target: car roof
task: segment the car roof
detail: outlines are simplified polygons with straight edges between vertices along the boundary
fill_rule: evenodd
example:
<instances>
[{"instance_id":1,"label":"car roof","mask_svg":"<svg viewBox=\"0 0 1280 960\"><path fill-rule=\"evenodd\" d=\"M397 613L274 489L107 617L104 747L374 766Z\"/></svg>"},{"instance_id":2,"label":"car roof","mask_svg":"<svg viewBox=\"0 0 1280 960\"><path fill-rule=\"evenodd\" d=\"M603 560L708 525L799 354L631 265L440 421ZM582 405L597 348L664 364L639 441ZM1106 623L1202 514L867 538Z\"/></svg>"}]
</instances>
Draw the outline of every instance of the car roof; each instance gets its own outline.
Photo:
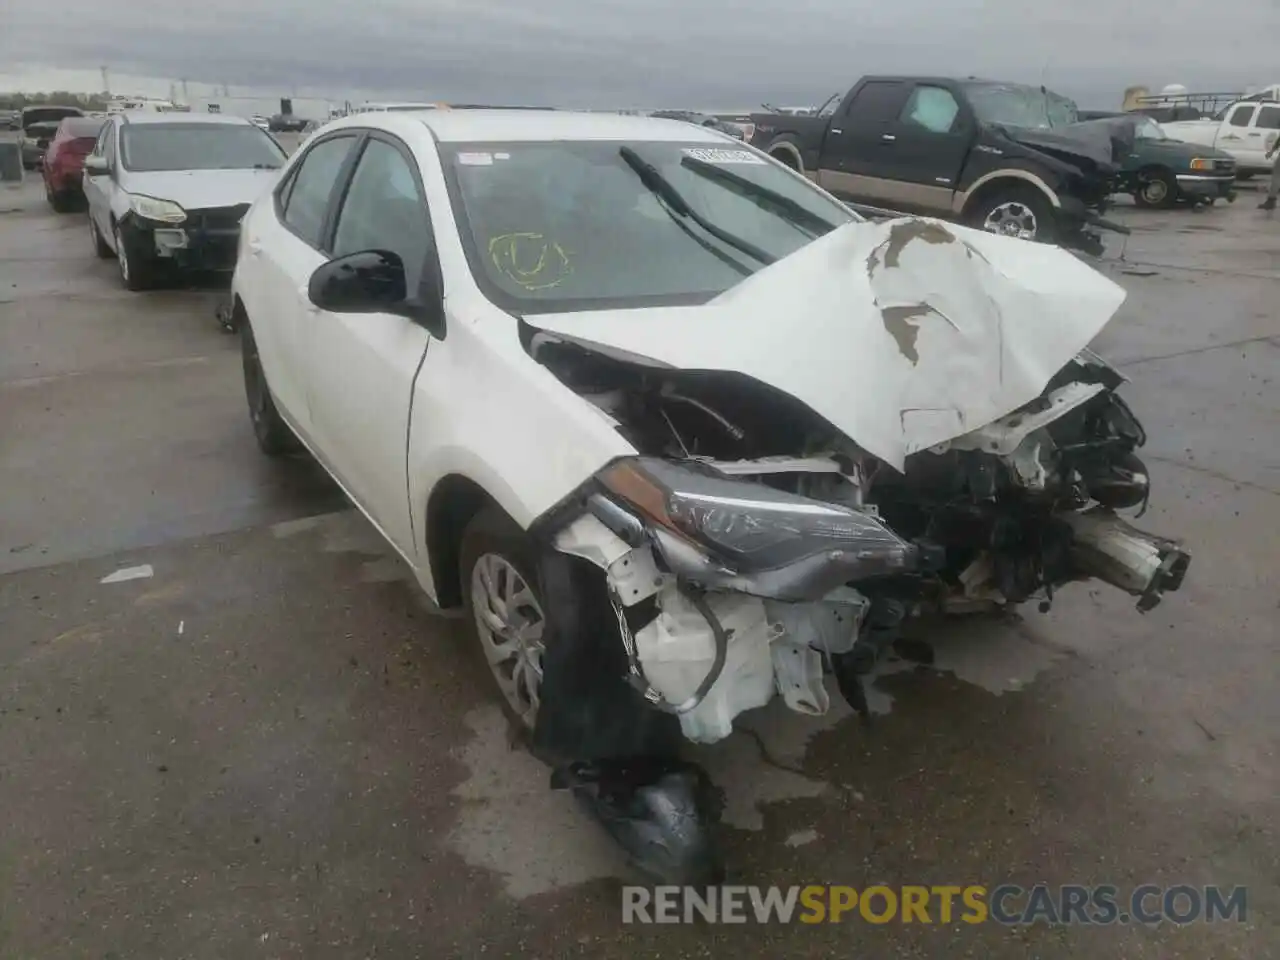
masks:
<instances>
[{"instance_id":1,"label":"car roof","mask_svg":"<svg viewBox=\"0 0 1280 960\"><path fill-rule=\"evenodd\" d=\"M97 136L107 121L102 117L81 116L77 117L67 117L62 119L61 124L68 134L75 137Z\"/></svg>"},{"instance_id":2,"label":"car roof","mask_svg":"<svg viewBox=\"0 0 1280 960\"><path fill-rule=\"evenodd\" d=\"M679 121L648 117L586 112L480 109L476 110L433 110L399 113L399 117L411 117L422 123L442 142L499 142L577 140L633 140L723 143L726 138L718 132ZM352 119L365 118L365 123L378 123L365 114Z\"/></svg>"},{"instance_id":3,"label":"car roof","mask_svg":"<svg viewBox=\"0 0 1280 960\"><path fill-rule=\"evenodd\" d=\"M200 113L166 112L131 112L127 111L116 115L121 117L123 122L129 124L195 124L226 125L252 125L247 118L232 115Z\"/></svg>"}]
</instances>

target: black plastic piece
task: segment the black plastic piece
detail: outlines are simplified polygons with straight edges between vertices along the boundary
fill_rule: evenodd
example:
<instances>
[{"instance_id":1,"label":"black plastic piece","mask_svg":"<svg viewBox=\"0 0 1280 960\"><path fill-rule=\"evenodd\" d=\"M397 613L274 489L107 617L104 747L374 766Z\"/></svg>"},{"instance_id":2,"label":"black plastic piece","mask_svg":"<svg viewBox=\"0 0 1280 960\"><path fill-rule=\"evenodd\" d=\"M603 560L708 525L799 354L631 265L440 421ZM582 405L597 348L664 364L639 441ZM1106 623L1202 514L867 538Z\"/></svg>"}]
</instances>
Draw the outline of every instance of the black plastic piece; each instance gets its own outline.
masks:
<instances>
[{"instance_id":1,"label":"black plastic piece","mask_svg":"<svg viewBox=\"0 0 1280 960\"><path fill-rule=\"evenodd\" d=\"M541 592L553 640L544 652L540 705L531 743L533 754L551 765L634 756L676 757L682 741L678 717L656 710L627 682L628 666L616 616L608 600L600 571L589 563L549 549L539 557Z\"/></svg>"},{"instance_id":2,"label":"black plastic piece","mask_svg":"<svg viewBox=\"0 0 1280 960\"><path fill-rule=\"evenodd\" d=\"M666 884L705 886L724 882L724 865L711 829L721 806L714 786L700 767L674 758L635 757L566 765L552 772L552 789L569 789L626 852L633 866L652 880Z\"/></svg>"}]
</instances>

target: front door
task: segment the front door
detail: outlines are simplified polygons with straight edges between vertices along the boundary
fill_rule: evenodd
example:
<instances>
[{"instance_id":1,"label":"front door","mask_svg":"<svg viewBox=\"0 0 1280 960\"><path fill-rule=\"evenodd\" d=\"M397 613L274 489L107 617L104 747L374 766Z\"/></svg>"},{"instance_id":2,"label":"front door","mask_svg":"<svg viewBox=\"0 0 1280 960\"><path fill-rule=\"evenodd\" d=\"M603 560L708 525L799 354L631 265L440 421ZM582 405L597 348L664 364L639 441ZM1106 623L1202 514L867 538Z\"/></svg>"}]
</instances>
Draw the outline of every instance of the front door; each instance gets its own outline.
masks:
<instances>
[{"instance_id":1,"label":"front door","mask_svg":"<svg viewBox=\"0 0 1280 960\"><path fill-rule=\"evenodd\" d=\"M892 127L909 94L908 83L895 80L874 80L862 83L847 105L831 119L822 149L818 181L820 185L840 197L876 204L890 202L895 193L895 181L899 174L896 168L895 138Z\"/></svg>"},{"instance_id":2,"label":"front door","mask_svg":"<svg viewBox=\"0 0 1280 960\"><path fill-rule=\"evenodd\" d=\"M1254 114L1251 125L1246 132L1245 149L1247 153L1249 166L1269 167L1273 161L1266 158L1266 153L1275 143L1280 133L1280 105L1261 105Z\"/></svg>"},{"instance_id":3,"label":"front door","mask_svg":"<svg viewBox=\"0 0 1280 960\"><path fill-rule=\"evenodd\" d=\"M950 215L957 181L974 138L975 120L947 87L916 83L896 119L887 126L889 152L893 158L893 179L886 180L882 187L882 194L890 206L927 214Z\"/></svg>"},{"instance_id":4,"label":"front door","mask_svg":"<svg viewBox=\"0 0 1280 960\"><path fill-rule=\"evenodd\" d=\"M1251 103L1240 103L1231 108L1226 117L1218 138L1217 146L1236 157L1239 166L1261 166L1261 160L1255 164L1250 158L1252 152L1249 148L1250 134L1258 105Z\"/></svg>"},{"instance_id":5,"label":"front door","mask_svg":"<svg viewBox=\"0 0 1280 960\"><path fill-rule=\"evenodd\" d=\"M105 160L109 168L109 172L92 177L83 176L83 185L89 217L101 237L109 244L114 244L110 219L110 199L116 173L115 148L116 124L108 121L103 127L90 155Z\"/></svg>"},{"instance_id":6,"label":"front door","mask_svg":"<svg viewBox=\"0 0 1280 960\"><path fill-rule=\"evenodd\" d=\"M407 445L413 384L432 339L422 326L398 315L329 313L312 307L303 338L314 436L343 485L406 558L417 553L410 512L407 469ZM417 166L406 146L388 135L371 133L356 164L349 187L336 216L331 247L334 257L375 249L397 253L405 264L408 291L415 294L435 253L428 210Z\"/></svg>"}]
</instances>

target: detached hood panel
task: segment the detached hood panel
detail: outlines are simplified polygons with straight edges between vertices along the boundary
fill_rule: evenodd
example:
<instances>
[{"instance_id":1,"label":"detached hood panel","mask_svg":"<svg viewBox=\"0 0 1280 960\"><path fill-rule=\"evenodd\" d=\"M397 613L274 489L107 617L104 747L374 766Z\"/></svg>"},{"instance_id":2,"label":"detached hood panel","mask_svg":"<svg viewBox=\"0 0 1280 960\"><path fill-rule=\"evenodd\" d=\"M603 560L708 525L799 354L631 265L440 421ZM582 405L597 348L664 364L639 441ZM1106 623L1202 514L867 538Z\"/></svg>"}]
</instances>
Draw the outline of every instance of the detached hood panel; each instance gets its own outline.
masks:
<instances>
[{"instance_id":1,"label":"detached hood panel","mask_svg":"<svg viewBox=\"0 0 1280 960\"><path fill-rule=\"evenodd\" d=\"M165 171L131 173L127 185L128 191L175 202L187 210L195 210L251 203L270 188L279 174L279 170L232 169L227 170Z\"/></svg>"},{"instance_id":2,"label":"detached hood panel","mask_svg":"<svg viewBox=\"0 0 1280 960\"><path fill-rule=\"evenodd\" d=\"M687 370L731 371L745 374L793 395L870 453L901 470L907 455L980 428L1039 396L1051 377L1095 337L1124 301L1124 290L1068 253L1052 246L1007 238L926 218L847 224L754 275L703 306L531 316L529 325L621 356Z\"/></svg>"}]
</instances>

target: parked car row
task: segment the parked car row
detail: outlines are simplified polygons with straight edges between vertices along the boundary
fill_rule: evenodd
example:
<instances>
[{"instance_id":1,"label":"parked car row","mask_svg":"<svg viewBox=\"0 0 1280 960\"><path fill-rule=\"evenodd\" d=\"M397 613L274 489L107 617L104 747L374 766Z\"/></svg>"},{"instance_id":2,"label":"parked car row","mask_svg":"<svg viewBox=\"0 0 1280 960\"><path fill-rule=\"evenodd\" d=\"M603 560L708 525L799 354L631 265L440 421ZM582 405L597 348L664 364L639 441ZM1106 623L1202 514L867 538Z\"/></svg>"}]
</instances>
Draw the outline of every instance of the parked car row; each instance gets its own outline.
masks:
<instances>
[{"instance_id":1,"label":"parked car row","mask_svg":"<svg viewBox=\"0 0 1280 960\"><path fill-rule=\"evenodd\" d=\"M58 125L65 117L82 117L83 111L76 107L52 105L33 105L22 109L19 119L21 133L19 139L22 164L25 169L34 171L40 168L45 149L57 130Z\"/></svg>"},{"instance_id":2,"label":"parked car row","mask_svg":"<svg viewBox=\"0 0 1280 960\"><path fill-rule=\"evenodd\" d=\"M853 203L940 216L1026 239L1048 240L1096 254L1102 248L1098 230L1117 230L1104 216L1113 193L1130 193L1140 206L1165 207L1181 202L1204 204L1235 198L1235 180L1271 169L1268 151L1280 129L1280 103L1244 101L1227 108L1221 120L1199 120L1163 125L1140 113L1081 112L1072 101L1043 88L971 78L873 76L861 79L831 112L753 114L751 143Z\"/></svg>"},{"instance_id":3,"label":"parked car row","mask_svg":"<svg viewBox=\"0 0 1280 960\"><path fill-rule=\"evenodd\" d=\"M1133 528L1119 513L1148 499L1143 427L1116 392L1124 378L1086 348L1124 300L1120 287L1056 246L928 219L865 220L830 190L860 176L837 149L845 129L795 130L784 141L817 164L799 169L710 126L643 116L457 109L360 113L326 124L289 157L252 121L217 115L119 115L107 119L82 164L90 233L97 255L116 258L125 287L145 289L165 266L233 269L226 321L239 338L250 427L264 454L309 451L381 533L439 607L468 610L475 643L514 726L552 770L553 784L576 793L642 869L667 882L708 883L722 873L705 774L681 758L681 742L724 739L739 713L778 697L800 714L822 714L831 706L825 674L856 711L866 714L865 679L913 613L1002 608L1052 596L1073 581L1099 579L1133 595L1143 611L1180 586L1191 558L1177 542ZM1043 177L1056 169L981 128L972 91L950 90L958 108L909 88L873 91L883 133L923 166L929 151L901 123L952 138L956 164L984 146L1005 151L993 168ZM1041 138L1062 156L1097 145ZM975 191L973 178L958 176L947 192Z\"/></svg>"}]
</instances>

